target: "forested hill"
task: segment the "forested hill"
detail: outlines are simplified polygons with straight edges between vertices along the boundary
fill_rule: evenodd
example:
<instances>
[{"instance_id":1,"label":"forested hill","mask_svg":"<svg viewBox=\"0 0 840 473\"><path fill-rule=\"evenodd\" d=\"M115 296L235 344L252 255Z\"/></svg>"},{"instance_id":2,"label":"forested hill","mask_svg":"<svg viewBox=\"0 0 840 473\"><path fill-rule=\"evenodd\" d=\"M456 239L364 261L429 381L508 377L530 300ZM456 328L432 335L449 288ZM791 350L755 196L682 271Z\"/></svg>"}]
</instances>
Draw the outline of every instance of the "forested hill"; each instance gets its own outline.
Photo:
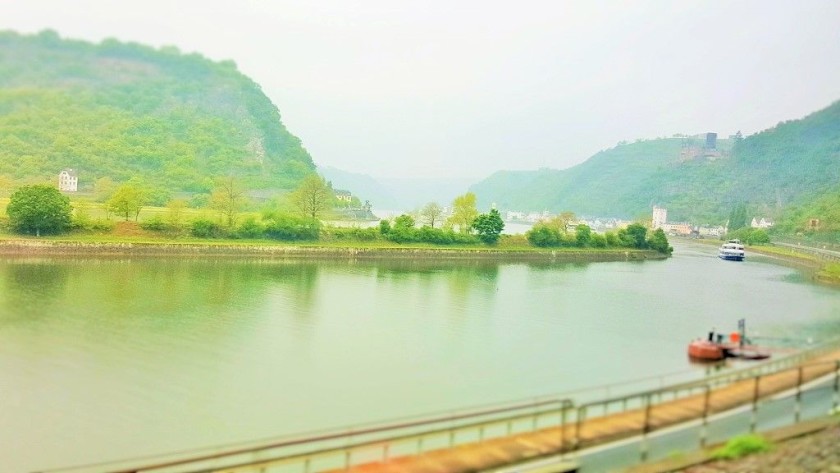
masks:
<instances>
[{"instance_id":1,"label":"forested hill","mask_svg":"<svg viewBox=\"0 0 840 473\"><path fill-rule=\"evenodd\" d=\"M840 179L840 101L802 119L784 122L771 129L743 138L718 139L714 150L707 149L702 138L673 137L619 145L596 154L583 163L565 170L501 171L472 187L483 206L494 202L501 209L562 211L569 210L582 215L609 216L632 218L649 214L652 205L666 206L670 221L686 220L698 223L724 223L733 207L742 204L747 205L750 214L780 217L791 204L803 205L829 192L837 192Z\"/></svg>"},{"instance_id":2,"label":"forested hill","mask_svg":"<svg viewBox=\"0 0 840 473\"><path fill-rule=\"evenodd\" d=\"M89 189L97 179L105 177L117 182L140 178L149 187L170 191L207 192L217 176L236 176L250 189L291 188L304 176L314 171L313 161L298 138L286 131L277 109L256 83L238 71L233 61L214 62L197 54L183 54L171 46L157 49L134 43L124 43L108 39L96 44L60 38L55 32L45 31L33 36L0 31L0 174L17 181L55 180L62 168L72 168L78 173L80 189Z\"/></svg>"}]
</instances>

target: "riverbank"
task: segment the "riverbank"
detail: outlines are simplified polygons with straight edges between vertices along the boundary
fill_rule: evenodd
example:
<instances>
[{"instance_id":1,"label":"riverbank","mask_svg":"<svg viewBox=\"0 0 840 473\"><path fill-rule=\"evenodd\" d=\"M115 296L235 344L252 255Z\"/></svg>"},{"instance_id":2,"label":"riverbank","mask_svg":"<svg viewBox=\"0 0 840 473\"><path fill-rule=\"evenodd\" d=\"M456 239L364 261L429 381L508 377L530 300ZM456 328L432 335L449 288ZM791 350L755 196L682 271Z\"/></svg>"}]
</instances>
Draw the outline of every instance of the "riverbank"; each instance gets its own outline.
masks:
<instances>
[{"instance_id":1,"label":"riverbank","mask_svg":"<svg viewBox=\"0 0 840 473\"><path fill-rule=\"evenodd\" d=\"M749 253L756 253L777 259L785 265L801 270L811 280L817 283L840 287L840 263L833 262L822 259L814 254L803 251L798 251L796 247L784 246L771 245L751 246L746 248ZM718 240L702 240L691 241L711 246L719 246L722 242Z\"/></svg>"},{"instance_id":2,"label":"riverbank","mask_svg":"<svg viewBox=\"0 0 840 473\"><path fill-rule=\"evenodd\" d=\"M299 258L348 259L379 259L396 258L419 259L472 259L505 261L580 262L650 260L666 259L667 255L651 250L611 249L528 249L470 248L440 248L409 246L355 246L287 244L233 243L120 242L116 241L103 242L37 239L9 239L0 241L0 256L28 256L39 255L62 256L183 256Z\"/></svg>"},{"instance_id":3,"label":"riverbank","mask_svg":"<svg viewBox=\"0 0 840 473\"><path fill-rule=\"evenodd\" d=\"M780 259L794 266L804 270L814 282L836 286L840 286L840 264L824 260L812 254L801 251L797 251L795 248L774 246L752 246L747 249L753 252Z\"/></svg>"}]
</instances>

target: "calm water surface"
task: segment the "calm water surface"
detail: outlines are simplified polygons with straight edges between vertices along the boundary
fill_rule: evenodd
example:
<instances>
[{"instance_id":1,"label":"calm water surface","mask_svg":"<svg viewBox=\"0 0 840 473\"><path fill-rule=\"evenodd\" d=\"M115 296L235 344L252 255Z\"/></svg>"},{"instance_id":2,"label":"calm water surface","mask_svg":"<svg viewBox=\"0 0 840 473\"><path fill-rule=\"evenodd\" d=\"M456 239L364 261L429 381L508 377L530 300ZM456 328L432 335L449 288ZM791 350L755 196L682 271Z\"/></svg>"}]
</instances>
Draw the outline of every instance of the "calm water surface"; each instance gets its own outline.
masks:
<instances>
[{"instance_id":1,"label":"calm water surface","mask_svg":"<svg viewBox=\"0 0 840 473\"><path fill-rule=\"evenodd\" d=\"M0 471L28 471L190 449L544 395L664 373L703 371L686 360L685 343L712 328L734 330L737 318L747 317L750 330L766 336L821 339L840 334L840 292L806 283L798 272L756 256L741 264L717 260L715 247L677 245L676 256L666 261L577 264L515 264L420 262L314 262L263 260L155 259L0 259Z\"/></svg>"}]
</instances>

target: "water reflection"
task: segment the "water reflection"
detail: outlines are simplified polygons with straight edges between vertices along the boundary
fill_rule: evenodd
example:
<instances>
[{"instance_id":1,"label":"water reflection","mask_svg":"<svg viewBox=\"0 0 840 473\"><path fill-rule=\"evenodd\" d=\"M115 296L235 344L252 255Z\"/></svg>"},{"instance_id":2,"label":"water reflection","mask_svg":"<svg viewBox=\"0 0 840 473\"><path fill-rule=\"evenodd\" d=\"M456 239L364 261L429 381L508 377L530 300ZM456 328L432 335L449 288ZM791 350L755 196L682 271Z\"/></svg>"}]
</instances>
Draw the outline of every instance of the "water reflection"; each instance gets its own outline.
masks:
<instances>
[{"instance_id":1,"label":"water reflection","mask_svg":"<svg viewBox=\"0 0 840 473\"><path fill-rule=\"evenodd\" d=\"M0 471L21 471L233 442L556 393L591 386L686 370L701 374L718 368L690 365L685 359L686 343L711 326L726 327L747 315L753 333L781 337L840 334L838 293L796 281L790 269L753 261L737 265L719 263L714 248L700 248L665 261L592 263L507 263L414 259L359 261L199 258L0 259L0 391L13 394L19 402L6 411L0 435ZM3 461L13 456L28 461L10 469Z\"/></svg>"},{"instance_id":2,"label":"water reflection","mask_svg":"<svg viewBox=\"0 0 840 473\"><path fill-rule=\"evenodd\" d=\"M20 261L6 265L0 265L0 273L3 283L0 299L5 308L0 315L0 321L16 314L21 317L44 316L61 311L63 306L67 301L67 285L69 272L67 268L36 260L37 261Z\"/></svg>"}]
</instances>

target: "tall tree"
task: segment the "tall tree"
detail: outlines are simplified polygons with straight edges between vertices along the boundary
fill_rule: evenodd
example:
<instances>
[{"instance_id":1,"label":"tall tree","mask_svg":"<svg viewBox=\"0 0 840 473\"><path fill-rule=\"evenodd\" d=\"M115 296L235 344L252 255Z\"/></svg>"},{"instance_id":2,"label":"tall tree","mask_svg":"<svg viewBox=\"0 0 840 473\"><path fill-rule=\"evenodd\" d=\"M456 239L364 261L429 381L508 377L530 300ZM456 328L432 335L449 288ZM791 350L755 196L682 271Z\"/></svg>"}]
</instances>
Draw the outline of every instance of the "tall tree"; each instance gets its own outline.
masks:
<instances>
[{"instance_id":1,"label":"tall tree","mask_svg":"<svg viewBox=\"0 0 840 473\"><path fill-rule=\"evenodd\" d=\"M210 201L211 207L216 210L226 218L228 227L233 227L236 222L236 217L246 203L246 199L245 192L240 183L236 178L231 176L218 179L211 194Z\"/></svg>"},{"instance_id":2,"label":"tall tree","mask_svg":"<svg viewBox=\"0 0 840 473\"><path fill-rule=\"evenodd\" d=\"M20 187L11 195L7 210L11 227L15 231L25 233L32 233L39 237L43 233L60 233L69 228L72 208L68 197L60 193L55 187L48 185L33 185Z\"/></svg>"},{"instance_id":3,"label":"tall tree","mask_svg":"<svg viewBox=\"0 0 840 473\"><path fill-rule=\"evenodd\" d=\"M316 174L312 174L305 178L290 196L291 202L299 211L306 218L317 220L320 214L328 208L333 198L332 191L324 178Z\"/></svg>"},{"instance_id":4,"label":"tall tree","mask_svg":"<svg viewBox=\"0 0 840 473\"><path fill-rule=\"evenodd\" d=\"M639 223L633 223L624 228L619 231L619 237L622 241L624 245L635 248L644 249L647 245L646 237L647 229L645 226Z\"/></svg>"},{"instance_id":5,"label":"tall tree","mask_svg":"<svg viewBox=\"0 0 840 473\"><path fill-rule=\"evenodd\" d=\"M673 248L670 246L664 231L660 228L654 231L651 236L648 240L648 245L650 248L662 253L670 255L673 251Z\"/></svg>"},{"instance_id":6,"label":"tall tree","mask_svg":"<svg viewBox=\"0 0 840 473\"><path fill-rule=\"evenodd\" d=\"M537 222L530 230L526 232L526 237L530 244L540 247L551 247L559 245L561 240L561 236L557 229L550 226L543 222Z\"/></svg>"},{"instance_id":7,"label":"tall tree","mask_svg":"<svg viewBox=\"0 0 840 473\"><path fill-rule=\"evenodd\" d=\"M491 209L489 213L477 215L472 224L473 228L477 231L479 239L486 244L495 244L499 240L501 232L504 228L504 223L500 216L499 212L495 209Z\"/></svg>"},{"instance_id":8,"label":"tall tree","mask_svg":"<svg viewBox=\"0 0 840 473\"><path fill-rule=\"evenodd\" d=\"M453 226L458 226L461 233L469 233L472 228L472 223L478 215L478 211L476 207L476 194L469 192L454 199L452 204L453 208L451 216L447 219L447 223Z\"/></svg>"},{"instance_id":9,"label":"tall tree","mask_svg":"<svg viewBox=\"0 0 840 473\"><path fill-rule=\"evenodd\" d=\"M129 183L121 185L107 202L107 206L110 211L116 214L124 216L127 222L132 215L136 221L146 201L145 191L140 186Z\"/></svg>"},{"instance_id":10,"label":"tall tree","mask_svg":"<svg viewBox=\"0 0 840 473\"><path fill-rule=\"evenodd\" d=\"M582 247L588 246L591 242L592 234L591 228L585 224L581 224L576 227L575 236L577 246Z\"/></svg>"},{"instance_id":11,"label":"tall tree","mask_svg":"<svg viewBox=\"0 0 840 473\"><path fill-rule=\"evenodd\" d=\"M423 224L427 225L434 228L436 223L442 218L443 213L443 209L440 205L435 202L428 202L420 211L420 215Z\"/></svg>"},{"instance_id":12,"label":"tall tree","mask_svg":"<svg viewBox=\"0 0 840 473\"><path fill-rule=\"evenodd\" d=\"M563 234L567 233L568 225L576 221L577 218L574 212L568 211L564 211L554 218L558 226L558 230Z\"/></svg>"},{"instance_id":13,"label":"tall tree","mask_svg":"<svg viewBox=\"0 0 840 473\"><path fill-rule=\"evenodd\" d=\"M744 227L747 225L747 213L746 204L740 203L735 205L730 213L729 220L728 231L734 231Z\"/></svg>"}]
</instances>

